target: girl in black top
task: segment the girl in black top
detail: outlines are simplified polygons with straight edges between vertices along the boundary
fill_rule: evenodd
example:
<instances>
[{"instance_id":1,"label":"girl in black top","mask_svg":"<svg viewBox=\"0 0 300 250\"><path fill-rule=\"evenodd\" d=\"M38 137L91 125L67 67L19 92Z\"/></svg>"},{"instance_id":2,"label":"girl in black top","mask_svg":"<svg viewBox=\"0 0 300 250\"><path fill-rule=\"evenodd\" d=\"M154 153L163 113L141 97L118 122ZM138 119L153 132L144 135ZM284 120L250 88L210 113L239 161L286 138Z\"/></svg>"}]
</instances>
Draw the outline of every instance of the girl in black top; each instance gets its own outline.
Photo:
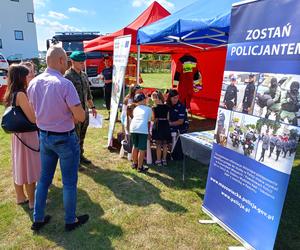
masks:
<instances>
[{"instance_id":1,"label":"girl in black top","mask_svg":"<svg viewBox=\"0 0 300 250\"><path fill-rule=\"evenodd\" d=\"M153 120L154 122L152 130L152 139L155 140L156 144L156 153L157 159L155 163L155 164L159 166L163 165L166 166L167 164L166 158L167 158L168 145L171 141L171 134L169 124L169 106L165 104L164 103L164 98L161 92L157 91L153 92L151 97L154 102L155 106L153 108Z\"/></svg>"}]
</instances>

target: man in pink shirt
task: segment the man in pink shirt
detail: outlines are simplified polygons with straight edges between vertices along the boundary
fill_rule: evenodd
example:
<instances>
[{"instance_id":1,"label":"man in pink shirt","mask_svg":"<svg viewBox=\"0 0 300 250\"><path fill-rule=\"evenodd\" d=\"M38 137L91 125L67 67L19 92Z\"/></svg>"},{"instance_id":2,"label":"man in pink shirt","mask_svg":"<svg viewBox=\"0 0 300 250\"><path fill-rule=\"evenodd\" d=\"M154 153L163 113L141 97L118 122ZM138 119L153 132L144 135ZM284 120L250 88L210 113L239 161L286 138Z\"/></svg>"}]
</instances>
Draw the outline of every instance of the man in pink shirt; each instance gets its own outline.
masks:
<instances>
[{"instance_id":1,"label":"man in pink shirt","mask_svg":"<svg viewBox=\"0 0 300 250\"><path fill-rule=\"evenodd\" d=\"M34 220L31 229L37 231L50 221L51 215L45 215L45 209L48 190L53 178L58 160L60 160L60 165L62 174L63 188L63 199L65 211L65 227L66 231L70 231L87 222L89 218L87 214L76 217L77 187L78 171L80 151L78 139L74 130L74 123L79 122L83 122L85 118L85 113L82 107L76 90L72 82L63 77L67 67L67 56L65 52L62 48L53 46L49 48L46 55L47 69L41 74L31 81L27 91L29 100L35 111L37 125L40 130L40 153L42 166L41 177L35 193L34 215Z\"/></svg>"}]
</instances>

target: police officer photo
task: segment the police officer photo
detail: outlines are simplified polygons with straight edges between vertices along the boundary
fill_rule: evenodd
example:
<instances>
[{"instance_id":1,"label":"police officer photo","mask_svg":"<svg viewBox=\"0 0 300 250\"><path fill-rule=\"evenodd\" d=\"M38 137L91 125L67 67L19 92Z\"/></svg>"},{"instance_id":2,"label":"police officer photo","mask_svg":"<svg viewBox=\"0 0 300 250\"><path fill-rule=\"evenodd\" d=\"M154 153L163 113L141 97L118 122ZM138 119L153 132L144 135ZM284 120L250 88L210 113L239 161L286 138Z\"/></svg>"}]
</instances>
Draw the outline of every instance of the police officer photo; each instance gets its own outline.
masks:
<instances>
[{"instance_id":1,"label":"police officer photo","mask_svg":"<svg viewBox=\"0 0 300 250\"><path fill-rule=\"evenodd\" d=\"M250 114L251 108L253 102L255 90L255 78L254 74L250 74L249 77L248 83L245 89L244 95L242 103L242 112L246 114Z\"/></svg>"},{"instance_id":2,"label":"police officer photo","mask_svg":"<svg viewBox=\"0 0 300 250\"><path fill-rule=\"evenodd\" d=\"M283 143L281 138L278 138L277 142L276 140L276 160L274 161L278 161L280 155L282 150L283 150Z\"/></svg>"},{"instance_id":3,"label":"police officer photo","mask_svg":"<svg viewBox=\"0 0 300 250\"><path fill-rule=\"evenodd\" d=\"M103 70L101 74L105 84L104 86L105 90L104 94L105 96L105 104L109 114L107 118L104 120L109 120L110 114L111 99L112 91L112 84L113 72L112 61L110 57L109 56L105 56L104 59L105 68Z\"/></svg>"},{"instance_id":4,"label":"police officer photo","mask_svg":"<svg viewBox=\"0 0 300 250\"><path fill-rule=\"evenodd\" d=\"M259 159L259 161L263 162L264 161L265 153L268 149L269 151L270 142L269 131L267 130L265 134L261 134L263 135L259 138L262 140L261 151L261 155Z\"/></svg>"},{"instance_id":5,"label":"police officer photo","mask_svg":"<svg viewBox=\"0 0 300 250\"><path fill-rule=\"evenodd\" d=\"M236 107L237 103L237 93L238 91L236 85L236 80L237 80L235 76L231 76L230 80L230 84L227 88L225 93L224 100L223 102L226 109L231 110Z\"/></svg>"},{"instance_id":6,"label":"police officer photo","mask_svg":"<svg viewBox=\"0 0 300 250\"><path fill-rule=\"evenodd\" d=\"M225 124L225 120L226 118L224 113L222 112L220 112L217 123L217 131L215 137L217 143L220 144L221 144L221 135L223 131Z\"/></svg>"},{"instance_id":7,"label":"police officer photo","mask_svg":"<svg viewBox=\"0 0 300 250\"><path fill-rule=\"evenodd\" d=\"M83 71L85 67L84 63L86 59L86 54L82 51L75 51L70 54L71 64L71 68L67 70L64 76L71 81L74 85L76 89L80 99L82 107L85 111L86 117L84 122L80 122L75 125L75 129L80 142L80 163L85 164L89 164L92 162L83 156L84 150L84 146L83 148L84 141L89 123L89 107L92 111L92 115L95 117L97 116L97 112L93 103L92 96L90 88L90 84L87 75ZM82 166L79 166L79 169L82 170Z\"/></svg>"},{"instance_id":8,"label":"police officer photo","mask_svg":"<svg viewBox=\"0 0 300 250\"><path fill-rule=\"evenodd\" d=\"M276 143L278 139L276 134L273 134L271 138L270 139L270 150L269 155L268 157L270 158L273 152L276 145Z\"/></svg>"}]
</instances>

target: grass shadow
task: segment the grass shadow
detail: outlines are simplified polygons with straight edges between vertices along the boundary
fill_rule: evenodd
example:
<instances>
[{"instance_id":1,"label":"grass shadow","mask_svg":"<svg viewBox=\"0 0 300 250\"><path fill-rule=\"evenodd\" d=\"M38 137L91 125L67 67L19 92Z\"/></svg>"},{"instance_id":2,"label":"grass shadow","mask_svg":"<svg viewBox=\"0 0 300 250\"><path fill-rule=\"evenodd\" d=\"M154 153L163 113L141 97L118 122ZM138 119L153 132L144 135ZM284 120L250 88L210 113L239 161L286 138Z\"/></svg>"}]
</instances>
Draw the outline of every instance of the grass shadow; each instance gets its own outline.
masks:
<instances>
[{"instance_id":1,"label":"grass shadow","mask_svg":"<svg viewBox=\"0 0 300 250\"><path fill-rule=\"evenodd\" d=\"M164 209L170 212L177 213L183 213L187 212L187 209L180 205L171 201L163 199L160 194L161 190L156 187L136 174L131 172L121 172L102 168L91 164L83 173L90 177L96 182L109 188L114 194L116 198L122 201L127 204L139 206L148 206L152 204L157 204L161 205Z\"/></svg>"},{"instance_id":2,"label":"grass shadow","mask_svg":"<svg viewBox=\"0 0 300 250\"><path fill-rule=\"evenodd\" d=\"M108 221L101 218L104 214L102 207L98 204L93 202L90 198L87 192L81 189L77 189L77 215L88 213L90 217L89 221L84 225L77 229L71 232L64 232L64 211L62 199L62 189L52 185L48 195L50 202L47 206L46 210L46 214L50 214L52 217L50 223L45 226L40 232L36 233L37 234L44 237L59 246L65 249L79 249L83 248L85 244L91 249L114 249L112 246L111 239L121 237L123 234L121 227L112 224ZM24 208L24 209L32 220L32 211Z\"/></svg>"},{"instance_id":3,"label":"grass shadow","mask_svg":"<svg viewBox=\"0 0 300 250\"><path fill-rule=\"evenodd\" d=\"M290 181L286 198L284 207L282 213L281 219L274 249L300 249L300 217L299 213L300 209L300 201L299 203L300 195L300 166L298 165L292 169L292 172L290 177Z\"/></svg>"},{"instance_id":4,"label":"grass shadow","mask_svg":"<svg viewBox=\"0 0 300 250\"><path fill-rule=\"evenodd\" d=\"M98 94L94 95L93 93L93 102L96 107L96 109L102 111L106 111L107 113L107 109L106 109L104 97Z\"/></svg>"},{"instance_id":5,"label":"grass shadow","mask_svg":"<svg viewBox=\"0 0 300 250\"><path fill-rule=\"evenodd\" d=\"M182 180L183 172L182 161L171 161L167 167L162 167L152 166L151 169L156 172L150 172L146 174L157 179L165 185L170 188L177 189L192 189L197 188L204 189L206 184L206 180L208 172L208 166L202 164L192 159L186 159L186 164L185 181Z\"/></svg>"}]
</instances>

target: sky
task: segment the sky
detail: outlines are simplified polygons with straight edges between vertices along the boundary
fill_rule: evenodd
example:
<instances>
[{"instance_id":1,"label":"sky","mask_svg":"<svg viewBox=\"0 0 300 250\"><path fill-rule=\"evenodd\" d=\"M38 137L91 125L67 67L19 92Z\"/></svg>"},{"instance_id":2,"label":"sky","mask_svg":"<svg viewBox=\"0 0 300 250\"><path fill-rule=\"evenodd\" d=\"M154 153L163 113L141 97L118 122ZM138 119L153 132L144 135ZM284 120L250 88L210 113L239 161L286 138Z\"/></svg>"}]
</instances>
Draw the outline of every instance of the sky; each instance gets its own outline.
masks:
<instances>
[{"instance_id":1,"label":"sky","mask_svg":"<svg viewBox=\"0 0 300 250\"><path fill-rule=\"evenodd\" d=\"M142 13L154 0L34 0L35 16L35 20L36 24L39 50L46 50L46 40L52 38L55 32L72 31L96 31L105 34L114 32L126 26ZM194 0L156 0L171 13L173 13L196 1Z\"/></svg>"}]
</instances>

